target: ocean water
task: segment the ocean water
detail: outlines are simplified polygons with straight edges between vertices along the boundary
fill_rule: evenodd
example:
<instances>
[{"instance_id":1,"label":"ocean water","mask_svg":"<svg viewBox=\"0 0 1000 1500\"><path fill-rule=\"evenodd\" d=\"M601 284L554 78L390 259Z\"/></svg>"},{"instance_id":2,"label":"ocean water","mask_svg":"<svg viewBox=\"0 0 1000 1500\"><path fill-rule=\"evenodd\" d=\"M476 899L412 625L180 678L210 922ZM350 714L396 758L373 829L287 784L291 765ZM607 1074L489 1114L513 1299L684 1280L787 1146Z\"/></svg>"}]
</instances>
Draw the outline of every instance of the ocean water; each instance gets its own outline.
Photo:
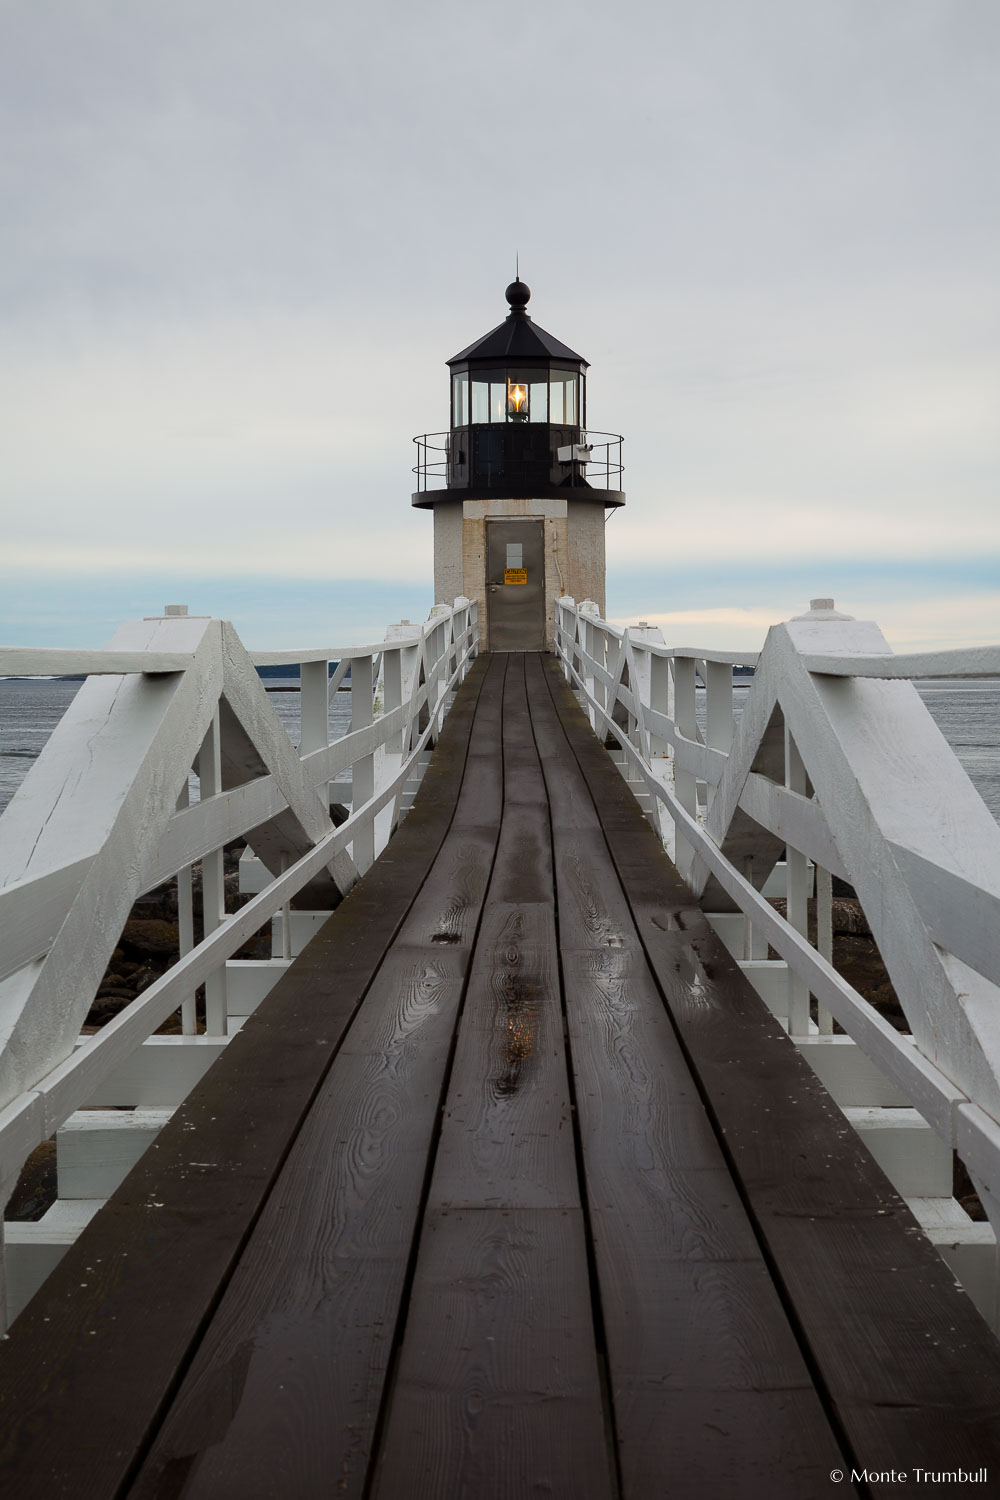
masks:
<instances>
[{"instance_id":1,"label":"ocean water","mask_svg":"<svg viewBox=\"0 0 1000 1500\"><path fill-rule=\"evenodd\" d=\"M919 694L994 818L1000 823L1000 678L964 679L928 679L915 684ZM738 719L749 692L749 684L734 684L734 712ZM704 689L697 688L696 714L700 727L705 728Z\"/></svg>"},{"instance_id":2,"label":"ocean water","mask_svg":"<svg viewBox=\"0 0 1000 1500\"><path fill-rule=\"evenodd\" d=\"M80 687L80 682L51 679L0 679L0 814L7 805ZM300 732L300 694L298 689L282 691L280 680L272 680L267 696L296 747ZM340 692L334 695L329 716L331 739L339 738L348 731L350 720L350 692ZM192 798L197 798L197 778L192 778Z\"/></svg>"},{"instance_id":3,"label":"ocean water","mask_svg":"<svg viewBox=\"0 0 1000 1500\"><path fill-rule=\"evenodd\" d=\"M995 819L1000 823L1000 678L968 680L931 679L918 685L918 691ZM47 679L0 679L0 812L8 804L81 684ZM267 694L294 743L298 744L300 693L276 690ZM330 712L331 739L346 733L350 716L350 694L336 693ZM749 688L738 684L734 691L735 706L741 709Z\"/></svg>"}]
</instances>

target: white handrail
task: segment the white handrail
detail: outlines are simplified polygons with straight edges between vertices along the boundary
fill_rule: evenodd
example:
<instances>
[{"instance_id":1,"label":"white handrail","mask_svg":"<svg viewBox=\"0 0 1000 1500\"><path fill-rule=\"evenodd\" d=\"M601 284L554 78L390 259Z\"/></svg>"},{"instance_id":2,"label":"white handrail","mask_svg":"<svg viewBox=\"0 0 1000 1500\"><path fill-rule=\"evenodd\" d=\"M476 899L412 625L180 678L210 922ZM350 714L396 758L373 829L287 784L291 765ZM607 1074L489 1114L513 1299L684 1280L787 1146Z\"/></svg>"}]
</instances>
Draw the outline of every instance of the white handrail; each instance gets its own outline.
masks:
<instances>
[{"instance_id":1,"label":"white handrail","mask_svg":"<svg viewBox=\"0 0 1000 1500\"><path fill-rule=\"evenodd\" d=\"M760 654L668 647L655 627L618 628L599 618L594 605L557 601L556 648L570 682L579 690L597 733L619 747L622 773L645 798L651 818L678 868L753 980L772 947L788 965L787 1029L803 1042L832 1032L835 1019L951 1147L962 1151L995 1229L1000 1225L1000 1030L1000 830L907 678L1000 676L1000 647L894 656L876 626L836 615L829 603L771 631ZM831 875L854 886L909 1025L909 1034L897 1031L834 969L830 933ZM785 860L786 914L781 916L761 891L780 860ZM755 666L740 715L733 713L733 666ZM807 895L815 878L817 936L808 938Z\"/></svg>"},{"instance_id":2,"label":"white handrail","mask_svg":"<svg viewBox=\"0 0 1000 1500\"><path fill-rule=\"evenodd\" d=\"M230 624L176 613L122 627L107 652L0 648L0 673L89 674L0 821L0 1201L5 1203L26 1154L60 1127L172 1012L181 1009L195 1042L194 990L206 984L208 1034L224 1039L227 1031L226 960L295 896L314 893L313 905L330 907L363 873L397 825L456 690L478 650L477 605L461 598L452 607L436 606L424 626L391 626L386 639L370 645L247 653ZM176 876L187 952L111 1021L78 1045L79 1033L136 897ZM234 915L223 913L222 847L245 835L262 863L264 887ZM297 751L274 710L254 664L297 665L301 668L301 742ZM351 730L330 743L329 703L350 667ZM189 871L202 862L205 936L193 944ZM337 828L330 818L330 792L346 770L352 774L350 816ZM187 804L191 770L200 776L202 800Z\"/></svg>"}]
</instances>

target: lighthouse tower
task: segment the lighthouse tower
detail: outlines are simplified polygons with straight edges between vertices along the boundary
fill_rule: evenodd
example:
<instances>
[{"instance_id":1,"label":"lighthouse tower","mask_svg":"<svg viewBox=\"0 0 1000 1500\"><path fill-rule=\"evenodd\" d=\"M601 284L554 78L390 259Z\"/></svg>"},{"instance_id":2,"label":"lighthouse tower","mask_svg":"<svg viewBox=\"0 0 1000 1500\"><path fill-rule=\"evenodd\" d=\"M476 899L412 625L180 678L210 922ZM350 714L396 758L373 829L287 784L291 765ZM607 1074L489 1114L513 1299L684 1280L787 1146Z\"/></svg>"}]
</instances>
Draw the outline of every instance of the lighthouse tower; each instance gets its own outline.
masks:
<instances>
[{"instance_id":1,"label":"lighthouse tower","mask_svg":"<svg viewBox=\"0 0 1000 1500\"><path fill-rule=\"evenodd\" d=\"M479 602L482 637L491 651L541 650L552 645L554 602L563 593L605 605L605 514L623 503L621 437L587 428L586 360L537 325L526 311L531 291L519 277L505 289L510 310L505 321L450 359L450 426L448 432L418 436L417 490L411 503L434 513L435 600L448 603L461 594Z\"/></svg>"}]
</instances>

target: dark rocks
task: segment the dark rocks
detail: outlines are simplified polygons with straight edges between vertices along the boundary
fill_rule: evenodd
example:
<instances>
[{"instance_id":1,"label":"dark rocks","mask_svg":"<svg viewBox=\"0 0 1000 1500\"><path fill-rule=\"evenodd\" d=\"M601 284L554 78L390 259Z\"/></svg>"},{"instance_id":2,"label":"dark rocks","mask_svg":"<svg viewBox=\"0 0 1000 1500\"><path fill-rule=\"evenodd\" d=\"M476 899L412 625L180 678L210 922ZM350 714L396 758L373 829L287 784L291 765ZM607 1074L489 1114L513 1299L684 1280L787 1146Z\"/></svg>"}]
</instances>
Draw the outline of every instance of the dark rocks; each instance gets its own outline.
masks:
<instances>
[{"instance_id":1,"label":"dark rocks","mask_svg":"<svg viewBox=\"0 0 1000 1500\"><path fill-rule=\"evenodd\" d=\"M859 901L855 898L835 897L832 902L833 966L875 1009L899 1031L908 1032L909 1026ZM809 941L816 943L817 920L815 899L808 902ZM775 898L770 903L782 916L786 915L787 904L784 898Z\"/></svg>"},{"instance_id":2,"label":"dark rocks","mask_svg":"<svg viewBox=\"0 0 1000 1500\"><path fill-rule=\"evenodd\" d=\"M147 989L177 961L180 955L177 880L172 879L136 900L106 970L84 1027L89 1032L99 1029ZM234 913L248 899L240 896L238 866L245 844L242 839L227 845L224 855L225 910ZM202 879L200 866L194 866L192 873L195 942L202 938L201 909ZM266 935L245 946L240 956L270 956L270 938ZM178 1024L172 1017L159 1030L166 1032L177 1031Z\"/></svg>"},{"instance_id":3,"label":"dark rocks","mask_svg":"<svg viewBox=\"0 0 1000 1500\"><path fill-rule=\"evenodd\" d=\"M56 1137L52 1136L32 1152L25 1163L14 1190L3 1212L3 1219L10 1221L37 1222L57 1199L57 1188Z\"/></svg>"},{"instance_id":4,"label":"dark rocks","mask_svg":"<svg viewBox=\"0 0 1000 1500\"><path fill-rule=\"evenodd\" d=\"M133 916L125 925L120 940L120 948L130 955L167 957L173 963L179 956L179 936L177 924L159 918L137 919Z\"/></svg>"}]
</instances>

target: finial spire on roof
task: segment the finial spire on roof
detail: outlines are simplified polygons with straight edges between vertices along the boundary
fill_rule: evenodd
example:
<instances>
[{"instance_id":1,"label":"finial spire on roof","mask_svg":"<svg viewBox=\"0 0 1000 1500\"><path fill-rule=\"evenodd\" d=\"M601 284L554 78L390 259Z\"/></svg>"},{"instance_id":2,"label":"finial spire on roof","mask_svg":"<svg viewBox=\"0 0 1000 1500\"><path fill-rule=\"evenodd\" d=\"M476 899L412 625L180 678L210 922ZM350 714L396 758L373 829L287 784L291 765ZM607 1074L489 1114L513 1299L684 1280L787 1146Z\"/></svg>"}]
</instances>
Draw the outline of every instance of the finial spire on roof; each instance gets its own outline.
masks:
<instances>
[{"instance_id":1,"label":"finial spire on roof","mask_svg":"<svg viewBox=\"0 0 1000 1500\"><path fill-rule=\"evenodd\" d=\"M518 273L515 279L506 289L505 295L513 316L526 316L525 307L530 298L530 289L527 284L521 281Z\"/></svg>"}]
</instances>

